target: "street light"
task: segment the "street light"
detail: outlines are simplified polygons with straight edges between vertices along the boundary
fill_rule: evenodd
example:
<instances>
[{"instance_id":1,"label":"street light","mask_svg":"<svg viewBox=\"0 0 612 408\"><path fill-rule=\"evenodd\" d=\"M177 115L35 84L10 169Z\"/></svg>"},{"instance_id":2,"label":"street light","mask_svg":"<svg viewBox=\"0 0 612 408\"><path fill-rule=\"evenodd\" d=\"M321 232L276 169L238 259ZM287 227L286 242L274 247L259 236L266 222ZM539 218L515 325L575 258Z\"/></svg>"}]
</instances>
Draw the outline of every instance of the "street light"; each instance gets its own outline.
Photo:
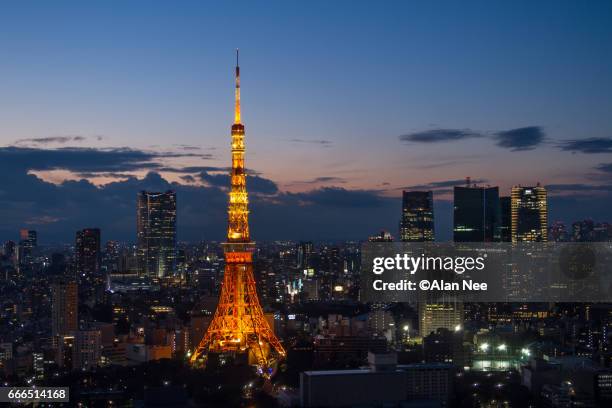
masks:
<instances>
[{"instance_id":1,"label":"street light","mask_svg":"<svg viewBox=\"0 0 612 408\"><path fill-rule=\"evenodd\" d=\"M506 344L501 344L496 348L500 351L505 351L506 349Z\"/></svg>"},{"instance_id":2,"label":"street light","mask_svg":"<svg viewBox=\"0 0 612 408\"><path fill-rule=\"evenodd\" d=\"M479 348L480 348L481 351L486 352L488 350L489 346L489 344L485 342L486 343L481 344Z\"/></svg>"}]
</instances>

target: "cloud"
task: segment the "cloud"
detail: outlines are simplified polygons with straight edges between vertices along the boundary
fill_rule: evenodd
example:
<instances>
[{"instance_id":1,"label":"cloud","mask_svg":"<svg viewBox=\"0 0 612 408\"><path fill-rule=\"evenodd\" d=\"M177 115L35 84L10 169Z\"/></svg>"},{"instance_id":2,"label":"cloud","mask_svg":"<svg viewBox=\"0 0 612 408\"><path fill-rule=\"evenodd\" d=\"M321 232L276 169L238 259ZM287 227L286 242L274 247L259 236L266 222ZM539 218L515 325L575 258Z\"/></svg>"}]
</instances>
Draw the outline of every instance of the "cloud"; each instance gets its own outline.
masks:
<instances>
[{"instance_id":1,"label":"cloud","mask_svg":"<svg viewBox=\"0 0 612 408\"><path fill-rule=\"evenodd\" d=\"M605 173L611 173L612 175L612 163L600 163L599 165L594 168Z\"/></svg>"},{"instance_id":2,"label":"cloud","mask_svg":"<svg viewBox=\"0 0 612 408\"><path fill-rule=\"evenodd\" d=\"M386 199L378 195L379 192L367 190L349 190L338 187L324 187L305 193L297 193L293 195L303 204L307 204L328 207L353 208L373 208L381 206Z\"/></svg>"},{"instance_id":3,"label":"cloud","mask_svg":"<svg viewBox=\"0 0 612 408\"><path fill-rule=\"evenodd\" d=\"M455 141L483 136L469 129L444 129L440 128L431 130L416 132L398 136L401 141L415 143L437 143Z\"/></svg>"},{"instance_id":4,"label":"cloud","mask_svg":"<svg viewBox=\"0 0 612 408\"><path fill-rule=\"evenodd\" d=\"M288 141L295 143L314 144L319 145L323 147L329 147L332 145L332 141L320 139L318 140L296 139L291 139Z\"/></svg>"},{"instance_id":5,"label":"cloud","mask_svg":"<svg viewBox=\"0 0 612 408\"><path fill-rule=\"evenodd\" d=\"M84 136L52 136L54 137L32 138L19 139L14 142L15 145L32 144L53 144L51 143L64 144L70 142L80 142L86 139Z\"/></svg>"},{"instance_id":6,"label":"cloud","mask_svg":"<svg viewBox=\"0 0 612 408\"><path fill-rule=\"evenodd\" d=\"M136 237L136 196L139 190L162 191L171 189L177 192L177 230L179 239L195 241L204 239L215 240L224 239L227 222L227 184L220 183L224 175L208 179L215 183L206 185L171 183L155 172L149 172L142 180L134 177L116 181L97 187L85 179L54 184L27 173L27 166L13 167L14 159L7 162L0 160L0 240L15 239L19 229L26 225L38 231L41 242L73 242L75 230L93 226L101 228L103 240L114 239L133 243ZM399 211L399 200L379 196L377 191L349 190L332 187L296 194L279 192L274 182L258 176L250 176L247 182L250 190L251 228L254 238L260 241L282 239L306 239L321 240L362 239L383 228L395 230ZM18 156L26 162L34 160L20 152ZM33 152L35 159L40 156Z\"/></svg>"},{"instance_id":7,"label":"cloud","mask_svg":"<svg viewBox=\"0 0 612 408\"><path fill-rule=\"evenodd\" d=\"M547 190L551 192L588 192L607 191L612 192L612 185L595 185L579 183L569 183L567 184L551 184L546 186Z\"/></svg>"},{"instance_id":8,"label":"cloud","mask_svg":"<svg viewBox=\"0 0 612 408\"><path fill-rule=\"evenodd\" d=\"M190 151L197 151L202 150L202 147L192 145L182 144L175 144L172 146L175 146L183 150Z\"/></svg>"},{"instance_id":9,"label":"cloud","mask_svg":"<svg viewBox=\"0 0 612 408\"><path fill-rule=\"evenodd\" d=\"M544 133L541 127L537 126L531 126L527 127L517 128L499 132L494 135L495 138L499 147L507 148L513 151L520 151L533 150L544 141Z\"/></svg>"},{"instance_id":10,"label":"cloud","mask_svg":"<svg viewBox=\"0 0 612 408\"><path fill-rule=\"evenodd\" d=\"M568 140L561 142L558 146L561 150L574 152L578 152L590 154L603 153L612 153L612 138L589 138L585 139L580 139Z\"/></svg>"},{"instance_id":11,"label":"cloud","mask_svg":"<svg viewBox=\"0 0 612 408\"><path fill-rule=\"evenodd\" d=\"M87 227L101 227L103 241L113 239L133 243L136 238L136 197L139 190L162 191L170 189L177 191L177 230L179 239L188 241L223 240L227 225L227 184L222 184L222 178L211 178L215 183L202 185L198 183L184 184L166 181L155 168L143 178L130 177L97 186L86 180L68 181L58 184L47 182L28 172L31 167L62 167L82 168L92 152L86 150L71 151L69 157L42 154L38 149L0 149L0 240L16 239L20 228L27 226L38 231L41 243L62 242L74 242L74 231ZM259 241L286 239L297 240L361 240L384 228L397 236L398 221L401 213L401 197L386 197L380 190L353 190L332 186L299 193L280 192L272 180L251 176L247 180L250 192L250 219L253 238ZM560 194L551 194L549 201L550 219L570 222L588 217L601 220L612 220L612 213L609 203L612 199L612 188L605 183L599 186L561 184L548 186ZM440 240L450 239L452 229L452 201L436 198L456 185L465 183L463 179L440 180L414 187L434 190L438 196L434 197L436 234ZM160 158L129 152L128 156L110 160L105 157L102 161L94 154L95 163L86 167L113 168ZM213 176L223 168L212 167L208 171ZM178 174L198 178L199 172ZM33 164L50 158L49 165ZM481 184L486 180L473 180Z\"/></svg>"},{"instance_id":12,"label":"cloud","mask_svg":"<svg viewBox=\"0 0 612 408\"><path fill-rule=\"evenodd\" d=\"M267 195L277 194L278 190L278 187L276 183L270 180L257 175L249 175L247 177L247 187L249 192ZM211 186L219 188L228 188L230 184L230 176L227 172L216 174L211 174L206 171L204 171L199 174L199 178L206 183Z\"/></svg>"},{"instance_id":13,"label":"cloud","mask_svg":"<svg viewBox=\"0 0 612 408\"><path fill-rule=\"evenodd\" d=\"M537 126L525 127L501 131L491 134L487 134L469 129L462 129L440 128L400 135L399 138L402 142L431 144L457 141L474 138L486 137L493 138L496 142L497 146L515 151L523 151L533 149L544 141L544 133L541 127Z\"/></svg>"},{"instance_id":14,"label":"cloud","mask_svg":"<svg viewBox=\"0 0 612 408\"><path fill-rule=\"evenodd\" d=\"M342 184L346 183L346 180L342 178L338 177L330 176L321 176L310 180L298 181L291 183L291 185L308 184L327 184L331 183L338 184Z\"/></svg>"},{"instance_id":15,"label":"cloud","mask_svg":"<svg viewBox=\"0 0 612 408\"><path fill-rule=\"evenodd\" d=\"M443 189L449 187L459 186L466 185L466 178L462 179L457 179L438 181L417 185L407 186L402 189L409 190L436 190ZM483 179L470 179L471 184L480 184L485 183L489 180Z\"/></svg>"},{"instance_id":16,"label":"cloud","mask_svg":"<svg viewBox=\"0 0 612 408\"><path fill-rule=\"evenodd\" d=\"M152 170L162 168L160 161L167 158L194 157L201 159L211 159L212 155L190 153L154 152L125 148L114 148L104 149L67 147L55 149L48 149L11 146L7 147L0 147L0 161L4 164L11 165L15 168L40 171L61 169L76 172L85 172L89 173L100 172L121 172L148 169Z\"/></svg>"}]
</instances>

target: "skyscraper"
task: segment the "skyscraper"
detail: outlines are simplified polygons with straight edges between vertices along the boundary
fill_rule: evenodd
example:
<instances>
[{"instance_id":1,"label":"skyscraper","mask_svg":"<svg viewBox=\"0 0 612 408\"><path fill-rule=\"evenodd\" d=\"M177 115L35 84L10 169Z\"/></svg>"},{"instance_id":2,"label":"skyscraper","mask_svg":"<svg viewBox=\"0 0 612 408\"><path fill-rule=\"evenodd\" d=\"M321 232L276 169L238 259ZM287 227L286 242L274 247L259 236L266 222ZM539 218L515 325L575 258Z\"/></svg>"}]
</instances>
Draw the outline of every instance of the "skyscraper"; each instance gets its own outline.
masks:
<instances>
[{"instance_id":1,"label":"skyscraper","mask_svg":"<svg viewBox=\"0 0 612 408\"><path fill-rule=\"evenodd\" d=\"M511 196L500 196L501 219L501 223L500 234L502 242L511 242L511 236L512 226L511 219L512 221L511 212Z\"/></svg>"},{"instance_id":2,"label":"skyscraper","mask_svg":"<svg viewBox=\"0 0 612 408\"><path fill-rule=\"evenodd\" d=\"M297 267L300 269L306 269L311 267L311 259L314 249L313 243L309 241L300 242L297 247Z\"/></svg>"},{"instance_id":3,"label":"skyscraper","mask_svg":"<svg viewBox=\"0 0 612 408\"><path fill-rule=\"evenodd\" d=\"M78 315L77 311L78 305L78 291L76 282L70 281L59 281L52 284L52 337L58 336L73 335L78 329Z\"/></svg>"},{"instance_id":4,"label":"skyscraper","mask_svg":"<svg viewBox=\"0 0 612 408\"><path fill-rule=\"evenodd\" d=\"M545 188L539 185L531 187L516 186L512 188L511 197L512 238L512 242L546 242L548 233L547 222L547 193Z\"/></svg>"},{"instance_id":5,"label":"skyscraper","mask_svg":"<svg viewBox=\"0 0 612 408\"><path fill-rule=\"evenodd\" d=\"M35 230L21 229L20 232L20 239L18 249L18 264L20 272L21 273L26 269L31 266L33 259L33 255L35 250L37 246L37 233Z\"/></svg>"},{"instance_id":6,"label":"skyscraper","mask_svg":"<svg viewBox=\"0 0 612 408\"><path fill-rule=\"evenodd\" d=\"M248 194L246 186L246 175L244 163L245 149L244 137L246 132L241 122L240 107L240 75L237 52L235 99L235 119L231 129L231 150L232 156L231 185L228 209L228 220L227 241L224 245L225 269L223 284L215 314L204 336L191 356L191 362L196 363L205 357L205 353L247 353L249 361L257 365L260 373L266 376L271 374L272 366L271 350L275 350L279 357L285 357L285 351L266 319L258 298L253 271L253 259L254 243L250 240L249 223Z\"/></svg>"},{"instance_id":7,"label":"skyscraper","mask_svg":"<svg viewBox=\"0 0 612 408\"><path fill-rule=\"evenodd\" d=\"M434 229L434 219L433 196L432 191L403 191L402 204L402 215L400 223L400 240L407 242L417 242L434 241L435 236Z\"/></svg>"},{"instance_id":8,"label":"skyscraper","mask_svg":"<svg viewBox=\"0 0 612 408\"><path fill-rule=\"evenodd\" d=\"M96 228L87 228L76 232L75 251L75 263L76 271L79 281L86 281L91 283L100 278L101 258L100 235L100 229Z\"/></svg>"},{"instance_id":9,"label":"skyscraper","mask_svg":"<svg viewBox=\"0 0 612 408\"><path fill-rule=\"evenodd\" d=\"M500 241L501 216L500 211L499 191L498 187L482 187L470 185L468 181L468 185L464 187L454 186L454 220L453 237L455 242L489 242Z\"/></svg>"},{"instance_id":10,"label":"skyscraper","mask_svg":"<svg viewBox=\"0 0 612 408\"><path fill-rule=\"evenodd\" d=\"M176 195L175 191L159 192L152 192L142 191L138 194L137 213L137 236L139 273L152 277L161 277L169 275L175 271L176 255Z\"/></svg>"}]
</instances>

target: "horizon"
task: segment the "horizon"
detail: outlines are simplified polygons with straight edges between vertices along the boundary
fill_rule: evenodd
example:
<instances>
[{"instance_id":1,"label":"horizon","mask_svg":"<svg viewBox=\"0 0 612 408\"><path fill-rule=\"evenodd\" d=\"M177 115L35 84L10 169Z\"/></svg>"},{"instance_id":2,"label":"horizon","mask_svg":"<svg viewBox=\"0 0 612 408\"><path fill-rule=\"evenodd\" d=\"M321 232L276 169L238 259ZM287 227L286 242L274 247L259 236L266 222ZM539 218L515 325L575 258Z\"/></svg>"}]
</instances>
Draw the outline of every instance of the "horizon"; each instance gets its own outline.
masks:
<instances>
[{"instance_id":1,"label":"horizon","mask_svg":"<svg viewBox=\"0 0 612 408\"><path fill-rule=\"evenodd\" d=\"M242 3L237 17L230 6L205 7L194 2L180 8L158 2L124 4L118 16L114 4L89 6L62 2L32 10L12 4L0 19L7 34L0 43L13 56L0 66L0 83L7 96L0 106L0 162L4 164L0 200L5 215L0 236L15 236L19 228L31 227L56 240L65 240L86 225L96 225L120 241L135 235L135 195L140 189L176 189L179 196L179 239L194 240L224 236L232 100L234 49L241 48L243 118L245 126L254 239L331 240L365 238L383 228L397 236L402 190L434 190L437 230L448 240L452 223L452 188L469 176L478 183L499 186L502 195L513 185L543 183L549 191L550 221L610 220L612 124L607 107L612 106L612 56L606 50L612 35L612 4L598 1L577 9L571 2L492 4L481 2L460 7L395 3L396 7L354 3L349 17L340 3L265 9ZM28 16L32 29L24 33L18 23ZM341 33L334 23L341 15L347 18Z\"/></svg>"}]
</instances>

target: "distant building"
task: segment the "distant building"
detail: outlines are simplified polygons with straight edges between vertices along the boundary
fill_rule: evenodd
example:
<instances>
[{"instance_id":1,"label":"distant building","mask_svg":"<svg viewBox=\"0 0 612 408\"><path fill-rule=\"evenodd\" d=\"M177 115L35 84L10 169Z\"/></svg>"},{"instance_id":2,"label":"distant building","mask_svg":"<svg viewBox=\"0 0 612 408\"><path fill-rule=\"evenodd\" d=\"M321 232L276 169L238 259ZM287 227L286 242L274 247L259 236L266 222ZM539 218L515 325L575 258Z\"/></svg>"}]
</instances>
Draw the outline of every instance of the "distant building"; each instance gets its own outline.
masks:
<instances>
[{"instance_id":1,"label":"distant building","mask_svg":"<svg viewBox=\"0 0 612 408\"><path fill-rule=\"evenodd\" d=\"M120 247L118 241L107 241L105 247L103 254L102 261L102 266L106 273L114 273L119 272L120 252Z\"/></svg>"},{"instance_id":2,"label":"distant building","mask_svg":"<svg viewBox=\"0 0 612 408\"><path fill-rule=\"evenodd\" d=\"M512 238L512 233L511 235L512 227L512 223L511 196L501 196L500 199L500 211L501 221L500 234L501 242L511 242Z\"/></svg>"},{"instance_id":3,"label":"distant building","mask_svg":"<svg viewBox=\"0 0 612 408\"><path fill-rule=\"evenodd\" d=\"M612 226L608 223L597 223L592 220L588 219L587 220L577 221L572 224L572 240L576 242L606 242L612 240Z\"/></svg>"},{"instance_id":4,"label":"distant building","mask_svg":"<svg viewBox=\"0 0 612 408\"><path fill-rule=\"evenodd\" d=\"M441 328L453 331L463 324L464 310L463 303L450 301L442 303L430 303L420 302L418 306L420 336L424 337Z\"/></svg>"},{"instance_id":5,"label":"distant building","mask_svg":"<svg viewBox=\"0 0 612 408\"><path fill-rule=\"evenodd\" d=\"M423 349L424 361L430 363L435 362L452 363L458 367L462 367L471 366L469 347L466 347L463 342L464 332L459 326L456 330L438 329L423 338Z\"/></svg>"},{"instance_id":6,"label":"distant building","mask_svg":"<svg viewBox=\"0 0 612 408\"><path fill-rule=\"evenodd\" d=\"M9 240L4 243L3 248L3 253L7 258L12 259L15 257L16 251L16 245L14 241Z\"/></svg>"},{"instance_id":7,"label":"distant building","mask_svg":"<svg viewBox=\"0 0 612 408\"><path fill-rule=\"evenodd\" d=\"M548 238L547 213L547 194L546 189L538 184L537 186L533 187L516 186L512 188L511 198L512 224L512 242L546 242Z\"/></svg>"},{"instance_id":8,"label":"distant building","mask_svg":"<svg viewBox=\"0 0 612 408\"><path fill-rule=\"evenodd\" d=\"M102 354L102 348L101 331L99 327L93 325L77 331L74 359L74 364L73 368L88 371L96 367L100 362Z\"/></svg>"},{"instance_id":9,"label":"distant building","mask_svg":"<svg viewBox=\"0 0 612 408\"><path fill-rule=\"evenodd\" d=\"M87 228L76 232L75 251L75 263L76 271L79 281L86 281L92 283L100 277L101 265L101 260L100 229L96 228Z\"/></svg>"},{"instance_id":10,"label":"distant building","mask_svg":"<svg viewBox=\"0 0 612 408\"><path fill-rule=\"evenodd\" d=\"M397 406L406 401L427 401L432 403L436 406L448 406L452 393L453 365L441 363L397 365L397 358L395 354L380 354L368 353L369 369L315 371L305 371L300 374L300 406L307 407L389 406Z\"/></svg>"},{"instance_id":11,"label":"distant building","mask_svg":"<svg viewBox=\"0 0 612 408\"><path fill-rule=\"evenodd\" d=\"M568 232L564 223L560 221L556 221L549 227L548 240L552 242L564 242L569 240Z\"/></svg>"},{"instance_id":12,"label":"distant building","mask_svg":"<svg viewBox=\"0 0 612 408\"><path fill-rule=\"evenodd\" d=\"M18 265L21 272L31 266L33 259L34 252L37 247L37 233L35 230L21 229L20 232L20 239L18 249Z\"/></svg>"},{"instance_id":13,"label":"distant building","mask_svg":"<svg viewBox=\"0 0 612 408\"><path fill-rule=\"evenodd\" d=\"M76 282L68 281L59 281L52 284L52 337L74 334L78 329L78 291Z\"/></svg>"},{"instance_id":14,"label":"distant building","mask_svg":"<svg viewBox=\"0 0 612 408\"><path fill-rule=\"evenodd\" d=\"M163 277L174 273L176 266L176 192L168 191L164 193L142 191L138 194L137 215L137 237L139 272L150 277Z\"/></svg>"},{"instance_id":15,"label":"distant building","mask_svg":"<svg viewBox=\"0 0 612 408\"><path fill-rule=\"evenodd\" d=\"M372 236L371 235L368 239L369 242L390 242L394 241L392 235L388 232L383 230L379 234Z\"/></svg>"},{"instance_id":16,"label":"distant building","mask_svg":"<svg viewBox=\"0 0 612 408\"><path fill-rule=\"evenodd\" d=\"M402 200L402 214L400 222L400 240L406 242L417 242L434 241L435 237L434 226L434 219L433 196L432 191L403 191Z\"/></svg>"},{"instance_id":17,"label":"distant building","mask_svg":"<svg viewBox=\"0 0 612 408\"><path fill-rule=\"evenodd\" d=\"M298 269L306 269L311 267L312 261L312 257L314 250L313 242L308 241L300 242L297 247L297 265Z\"/></svg>"},{"instance_id":18,"label":"distant building","mask_svg":"<svg viewBox=\"0 0 612 408\"><path fill-rule=\"evenodd\" d=\"M454 213L453 238L455 242L496 242L501 240L501 212L498 187L481 187L468 184L466 187L454 186Z\"/></svg>"},{"instance_id":19,"label":"distant building","mask_svg":"<svg viewBox=\"0 0 612 408\"><path fill-rule=\"evenodd\" d=\"M334 362L348 362L361 364L365 362L369 351L380 353L384 353L388 351L387 339L384 337L354 336L339 336L320 337L315 339L314 345L315 365L324 366Z\"/></svg>"}]
</instances>

